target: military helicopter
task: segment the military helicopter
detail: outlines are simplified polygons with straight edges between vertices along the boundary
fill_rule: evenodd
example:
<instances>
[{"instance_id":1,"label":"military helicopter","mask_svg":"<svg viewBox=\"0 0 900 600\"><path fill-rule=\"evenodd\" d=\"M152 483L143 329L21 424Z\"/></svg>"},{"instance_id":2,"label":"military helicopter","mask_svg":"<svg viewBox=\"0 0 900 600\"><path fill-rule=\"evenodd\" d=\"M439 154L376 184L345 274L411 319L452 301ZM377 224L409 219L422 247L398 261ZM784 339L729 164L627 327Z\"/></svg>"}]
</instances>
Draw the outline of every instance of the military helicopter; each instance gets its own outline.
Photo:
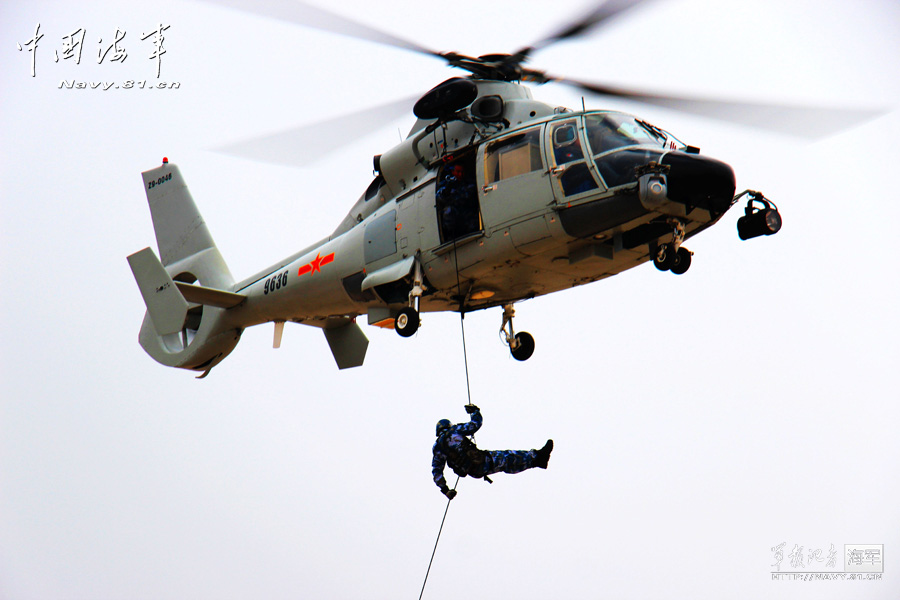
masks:
<instances>
[{"instance_id":1,"label":"military helicopter","mask_svg":"<svg viewBox=\"0 0 900 600\"><path fill-rule=\"evenodd\" d=\"M328 236L244 280L235 282L175 165L168 162L142 173L160 256L148 247L127 257L147 308L139 337L142 348L161 364L196 371L204 377L235 348L245 327L274 322L274 346L279 348L285 321L321 327L339 369L362 366L369 342L356 320L365 315L369 325L394 329L402 337L417 333L422 313L502 308L501 335L515 360L526 361L536 348L532 335L513 328L515 302L601 280L651 261L661 271L682 275L689 269L693 255L683 243L715 224L743 197L747 201L737 226L741 240L776 234L783 224L776 205L757 190L736 194L733 169L640 117L610 110L572 110L535 100L527 84L562 83L595 95L621 98L735 120L782 117L782 123L793 123L810 109L697 99L633 91L569 79L525 67L532 54L551 44L581 35L638 4L640 0L614 0L600 5L555 33L515 52L474 57L432 50L299 2L292 13L276 16L429 55L467 73L439 84L414 103L415 122L405 140L373 158L374 178L335 230ZM239 1L219 3L262 12Z\"/></svg>"}]
</instances>

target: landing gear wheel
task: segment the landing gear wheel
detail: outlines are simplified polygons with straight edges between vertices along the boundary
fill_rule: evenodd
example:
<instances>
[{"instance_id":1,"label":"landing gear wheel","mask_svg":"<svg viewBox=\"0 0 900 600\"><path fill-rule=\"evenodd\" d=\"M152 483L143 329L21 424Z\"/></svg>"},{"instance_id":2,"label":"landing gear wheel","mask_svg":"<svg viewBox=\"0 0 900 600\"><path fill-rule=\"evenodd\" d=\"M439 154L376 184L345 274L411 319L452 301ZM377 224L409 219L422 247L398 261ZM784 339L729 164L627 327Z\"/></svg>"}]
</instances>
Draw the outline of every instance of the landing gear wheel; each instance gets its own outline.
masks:
<instances>
[{"instance_id":1,"label":"landing gear wheel","mask_svg":"<svg viewBox=\"0 0 900 600\"><path fill-rule=\"evenodd\" d=\"M661 271L667 271L671 269L677 260L677 254L674 250L673 246L669 244L662 244L658 248L653 256L653 262L657 269Z\"/></svg>"},{"instance_id":2,"label":"landing gear wheel","mask_svg":"<svg viewBox=\"0 0 900 600\"><path fill-rule=\"evenodd\" d=\"M514 358L519 361L524 361L531 357L535 348L534 338L528 332L520 332L515 334L515 348L511 348L511 353Z\"/></svg>"},{"instance_id":3,"label":"landing gear wheel","mask_svg":"<svg viewBox=\"0 0 900 600\"><path fill-rule=\"evenodd\" d=\"M690 268L692 257L692 253L682 246L674 255L675 259L674 263L670 269L674 274L679 275L684 274Z\"/></svg>"},{"instance_id":4,"label":"landing gear wheel","mask_svg":"<svg viewBox=\"0 0 900 600\"><path fill-rule=\"evenodd\" d=\"M398 334L403 337L409 337L415 334L418 329L420 324L420 320L418 311L411 307L406 307L399 312L395 320L395 329Z\"/></svg>"}]
</instances>

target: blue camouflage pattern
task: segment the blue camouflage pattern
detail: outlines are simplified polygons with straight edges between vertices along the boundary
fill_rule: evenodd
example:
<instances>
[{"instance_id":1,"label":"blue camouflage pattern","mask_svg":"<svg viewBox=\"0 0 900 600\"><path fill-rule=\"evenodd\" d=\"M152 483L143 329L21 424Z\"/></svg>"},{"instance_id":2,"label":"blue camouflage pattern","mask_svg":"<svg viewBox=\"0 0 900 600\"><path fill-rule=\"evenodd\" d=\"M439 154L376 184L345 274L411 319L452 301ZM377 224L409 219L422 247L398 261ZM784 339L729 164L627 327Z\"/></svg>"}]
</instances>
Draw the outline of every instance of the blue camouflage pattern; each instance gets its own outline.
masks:
<instances>
[{"instance_id":1,"label":"blue camouflage pattern","mask_svg":"<svg viewBox=\"0 0 900 600\"><path fill-rule=\"evenodd\" d=\"M434 482L444 493L448 488L443 472L449 461L445 447L457 455L463 464L450 463L451 468L459 475L479 478L498 472L513 474L535 467L536 450L524 451L509 450L489 451L477 450L472 442L466 438L479 430L483 422L480 410L476 410L471 414L469 422L452 425L437 438L433 447L432 473Z\"/></svg>"}]
</instances>

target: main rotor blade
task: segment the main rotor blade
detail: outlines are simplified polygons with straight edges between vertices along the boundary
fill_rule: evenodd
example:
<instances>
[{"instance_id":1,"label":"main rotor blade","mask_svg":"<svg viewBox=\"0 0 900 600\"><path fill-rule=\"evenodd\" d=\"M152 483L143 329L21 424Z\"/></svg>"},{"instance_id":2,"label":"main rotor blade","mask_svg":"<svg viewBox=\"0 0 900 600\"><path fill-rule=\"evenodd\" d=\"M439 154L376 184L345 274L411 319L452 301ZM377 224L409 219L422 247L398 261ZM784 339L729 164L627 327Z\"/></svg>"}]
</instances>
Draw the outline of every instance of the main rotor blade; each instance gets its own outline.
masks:
<instances>
[{"instance_id":1,"label":"main rotor blade","mask_svg":"<svg viewBox=\"0 0 900 600\"><path fill-rule=\"evenodd\" d=\"M619 98L662 107L680 112L697 115L765 130L810 139L819 139L853 127L884 114L884 110L794 106L660 94L578 81L562 77L546 75L547 80L566 84L597 95Z\"/></svg>"},{"instance_id":2,"label":"main rotor blade","mask_svg":"<svg viewBox=\"0 0 900 600\"><path fill-rule=\"evenodd\" d=\"M438 53L413 42L334 13L305 3L300 0L261 0L257 1L243 0L205 0L211 3L300 25L346 36L404 49L432 56L441 57Z\"/></svg>"},{"instance_id":3,"label":"main rotor blade","mask_svg":"<svg viewBox=\"0 0 900 600\"><path fill-rule=\"evenodd\" d=\"M296 167L311 163L327 154L352 143L360 137L360 132L367 133L411 113L413 104L419 97L415 96L368 108L350 114L273 133L242 140L214 148L216 152L265 163Z\"/></svg>"},{"instance_id":4,"label":"main rotor blade","mask_svg":"<svg viewBox=\"0 0 900 600\"><path fill-rule=\"evenodd\" d=\"M527 57L530 53L560 41L576 37L581 35L635 6L648 0L605 0L573 22L566 25L559 29L554 33L520 50L513 55L521 60Z\"/></svg>"}]
</instances>

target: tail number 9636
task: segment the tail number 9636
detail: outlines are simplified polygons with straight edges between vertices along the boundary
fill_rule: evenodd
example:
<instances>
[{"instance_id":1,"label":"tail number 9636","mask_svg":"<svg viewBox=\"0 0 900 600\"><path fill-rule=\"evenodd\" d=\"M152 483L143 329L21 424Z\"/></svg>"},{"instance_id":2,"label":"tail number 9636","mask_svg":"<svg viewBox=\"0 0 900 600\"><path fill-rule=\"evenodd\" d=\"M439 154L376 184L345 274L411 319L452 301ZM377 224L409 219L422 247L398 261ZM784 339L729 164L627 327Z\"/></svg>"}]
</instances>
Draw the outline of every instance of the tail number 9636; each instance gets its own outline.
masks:
<instances>
[{"instance_id":1,"label":"tail number 9636","mask_svg":"<svg viewBox=\"0 0 900 600\"><path fill-rule=\"evenodd\" d=\"M266 280L264 287L264 295L280 289L286 287L288 279L288 270L273 276Z\"/></svg>"}]
</instances>

